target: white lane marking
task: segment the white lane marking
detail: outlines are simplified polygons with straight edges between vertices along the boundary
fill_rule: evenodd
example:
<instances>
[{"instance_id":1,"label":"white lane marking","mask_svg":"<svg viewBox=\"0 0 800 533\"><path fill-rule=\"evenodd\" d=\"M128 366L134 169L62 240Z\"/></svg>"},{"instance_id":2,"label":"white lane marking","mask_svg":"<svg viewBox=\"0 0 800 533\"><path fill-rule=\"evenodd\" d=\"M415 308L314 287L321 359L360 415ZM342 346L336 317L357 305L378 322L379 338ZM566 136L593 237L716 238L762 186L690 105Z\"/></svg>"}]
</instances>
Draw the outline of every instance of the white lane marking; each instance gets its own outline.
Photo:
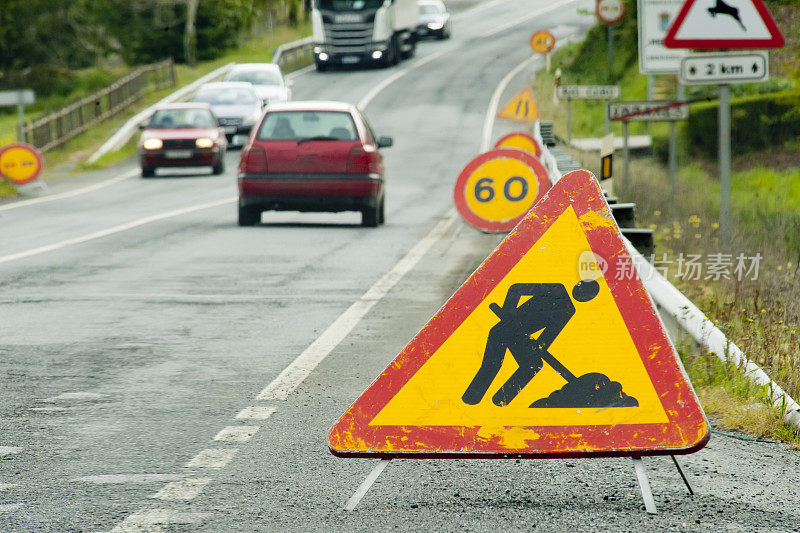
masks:
<instances>
[{"instance_id":1,"label":"white lane marking","mask_svg":"<svg viewBox=\"0 0 800 533\"><path fill-rule=\"evenodd\" d=\"M0 263L5 263L65 248L74 245L83 243L135 228L154 222L187 214L198 211L215 207L234 202L239 197L229 197L224 199L175 210L160 214L147 217L75 238L69 239L52 244L21 252L0 257Z\"/></svg>"},{"instance_id":2,"label":"white lane marking","mask_svg":"<svg viewBox=\"0 0 800 533\"><path fill-rule=\"evenodd\" d=\"M456 220L455 210L451 209L445 217L396 264L393 268L368 289L364 295L355 302L285 369L257 396L257 400L283 400L302 383L325 358L352 330L375 304L381 300L419 261L438 239L445 235L449 228Z\"/></svg>"},{"instance_id":3,"label":"white lane marking","mask_svg":"<svg viewBox=\"0 0 800 533\"><path fill-rule=\"evenodd\" d=\"M45 407L37 407L29 408L30 411L43 412L62 412L74 410L77 408L75 407L68 407L50 406Z\"/></svg>"},{"instance_id":4,"label":"white lane marking","mask_svg":"<svg viewBox=\"0 0 800 533\"><path fill-rule=\"evenodd\" d=\"M534 18L549 12L563 7L569 4L577 2L581 0L562 0L546 7L530 13L525 16L517 18L514 20L502 26L490 30L479 36L479 38L485 38L490 37L524 23Z\"/></svg>"},{"instance_id":5,"label":"white lane marking","mask_svg":"<svg viewBox=\"0 0 800 533\"><path fill-rule=\"evenodd\" d=\"M43 399L39 399L36 401L49 402L55 402L63 400L69 401L94 400L102 398L104 395L96 393L86 392L70 392L66 393L63 393L57 396L52 397Z\"/></svg>"},{"instance_id":6,"label":"white lane marking","mask_svg":"<svg viewBox=\"0 0 800 533\"><path fill-rule=\"evenodd\" d=\"M0 446L0 457L3 457L7 455L12 455L21 453L23 451L23 447L11 446Z\"/></svg>"},{"instance_id":7,"label":"white lane marking","mask_svg":"<svg viewBox=\"0 0 800 533\"><path fill-rule=\"evenodd\" d=\"M492 132L495 119L501 96L510 81L522 70L531 63L540 58L537 56L531 56L518 65L503 78L496 88L490 100L490 103L486 114L482 133L481 152L485 152L490 149Z\"/></svg>"},{"instance_id":8,"label":"white lane marking","mask_svg":"<svg viewBox=\"0 0 800 533\"><path fill-rule=\"evenodd\" d=\"M251 439L260 428L260 426L227 426L220 431L214 438L215 441L232 442L245 442Z\"/></svg>"},{"instance_id":9,"label":"white lane marking","mask_svg":"<svg viewBox=\"0 0 800 533\"><path fill-rule=\"evenodd\" d=\"M118 177L106 180L96 184L71 191L61 193L48 196L15 202L7 205L0 206L0 211L10 210L37 204L49 202L61 199L73 197L98 190L133 177L139 174L139 170L132 170Z\"/></svg>"},{"instance_id":10,"label":"white lane marking","mask_svg":"<svg viewBox=\"0 0 800 533\"><path fill-rule=\"evenodd\" d=\"M169 483L151 497L156 499L169 500L189 500L193 499L201 493L204 488L211 480L211 478L190 478L183 480Z\"/></svg>"},{"instance_id":11,"label":"white lane marking","mask_svg":"<svg viewBox=\"0 0 800 533\"><path fill-rule=\"evenodd\" d=\"M363 111L376 96L384 89L388 86L413 70L422 66L447 53L454 51L456 48L448 48L425 57L396 72L379 83L375 86L357 103L356 107Z\"/></svg>"},{"instance_id":12,"label":"white lane marking","mask_svg":"<svg viewBox=\"0 0 800 533\"><path fill-rule=\"evenodd\" d=\"M237 419L243 419L266 420L276 411L276 407L268 406L251 406L243 409L234 417Z\"/></svg>"},{"instance_id":13,"label":"white lane marking","mask_svg":"<svg viewBox=\"0 0 800 533\"><path fill-rule=\"evenodd\" d=\"M24 503L11 503L9 504L0 504L0 512L8 512L17 510L24 506Z\"/></svg>"},{"instance_id":14,"label":"white lane marking","mask_svg":"<svg viewBox=\"0 0 800 533\"><path fill-rule=\"evenodd\" d=\"M96 475L79 477L71 479L70 482L75 482L99 484L114 484L137 483L167 482L172 481L178 481L183 479L187 476L183 474L108 474L106 475Z\"/></svg>"},{"instance_id":15,"label":"white lane marking","mask_svg":"<svg viewBox=\"0 0 800 533\"><path fill-rule=\"evenodd\" d=\"M1 483L0 484L0 491L7 490L13 488L17 486L17 484Z\"/></svg>"},{"instance_id":16,"label":"white lane marking","mask_svg":"<svg viewBox=\"0 0 800 533\"><path fill-rule=\"evenodd\" d=\"M129 516L120 524L115 527L111 533L162 533L172 524L197 524L207 517L209 513L188 513L162 509L149 509L135 512Z\"/></svg>"},{"instance_id":17,"label":"white lane marking","mask_svg":"<svg viewBox=\"0 0 800 533\"><path fill-rule=\"evenodd\" d=\"M234 457L238 451L238 449L235 448L231 449L206 449L201 451L192 459L186 464L186 467L193 468L221 468L227 465Z\"/></svg>"}]
</instances>

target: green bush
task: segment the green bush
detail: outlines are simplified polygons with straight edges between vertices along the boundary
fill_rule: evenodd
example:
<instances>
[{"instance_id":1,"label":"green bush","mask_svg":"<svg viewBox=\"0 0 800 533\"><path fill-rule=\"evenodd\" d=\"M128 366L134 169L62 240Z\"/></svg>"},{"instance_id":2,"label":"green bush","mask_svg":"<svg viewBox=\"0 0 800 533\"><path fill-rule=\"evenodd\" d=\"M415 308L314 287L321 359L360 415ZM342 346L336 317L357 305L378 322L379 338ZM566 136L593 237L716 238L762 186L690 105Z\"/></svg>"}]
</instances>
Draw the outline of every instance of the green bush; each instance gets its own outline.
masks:
<instances>
[{"instance_id":1,"label":"green bush","mask_svg":"<svg viewBox=\"0 0 800 533\"><path fill-rule=\"evenodd\" d=\"M794 90L777 93L749 96L731 99L731 143L737 153L779 146L800 136L800 91ZM718 101L693 104L690 109L690 115L684 130L687 141L692 148L708 156L715 156L718 151Z\"/></svg>"}]
</instances>

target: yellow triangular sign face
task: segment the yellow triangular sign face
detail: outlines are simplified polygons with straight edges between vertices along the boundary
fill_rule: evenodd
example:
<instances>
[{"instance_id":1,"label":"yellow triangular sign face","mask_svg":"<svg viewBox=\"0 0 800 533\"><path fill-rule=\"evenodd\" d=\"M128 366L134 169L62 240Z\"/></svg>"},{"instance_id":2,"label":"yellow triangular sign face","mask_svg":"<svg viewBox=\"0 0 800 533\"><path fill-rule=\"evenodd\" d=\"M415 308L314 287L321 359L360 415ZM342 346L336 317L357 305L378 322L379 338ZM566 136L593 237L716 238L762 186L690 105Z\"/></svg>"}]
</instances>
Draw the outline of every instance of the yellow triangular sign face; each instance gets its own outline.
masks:
<instances>
[{"instance_id":1,"label":"yellow triangular sign face","mask_svg":"<svg viewBox=\"0 0 800 533\"><path fill-rule=\"evenodd\" d=\"M579 257L590 249L574 210L570 207L560 216L540 239L493 289L475 310L433 354L424 365L371 421L369 425L422 426L480 426L487 436L496 431L498 423L504 426L535 426L639 424L665 423L667 418L630 335L604 279L598 279L600 291L590 302L574 302L575 313L547 350L577 377L597 372L621 384L624 394L637 400L638 406L609 408L530 408L533 403L550 395L565 386L565 379L546 363L507 405L495 405L496 394L520 366L515 359L513 341L502 359L502 366L476 405L470 405L463 400L468 386L476 375L485 357L488 335L499 320L488 304L493 302L502 305L510 291L530 280L563 286L568 291L582 280L581 271L601 272L593 256L579 270ZM518 300L516 309L522 312L528 299L524 296ZM530 334L536 338L548 328L542 320L542 329ZM574 258L573 263L565 262L564 257Z\"/></svg>"},{"instance_id":2,"label":"yellow triangular sign face","mask_svg":"<svg viewBox=\"0 0 800 533\"><path fill-rule=\"evenodd\" d=\"M530 87L527 87L518 94L498 113L497 117L512 120L524 122L531 122L539 119L540 117L533 93Z\"/></svg>"},{"instance_id":3,"label":"yellow triangular sign face","mask_svg":"<svg viewBox=\"0 0 800 533\"><path fill-rule=\"evenodd\" d=\"M708 424L654 307L636 271L595 177L586 171L575 171L560 179L335 424L328 435L332 453L351 456L456 456L460 457L632 455L694 452L708 441Z\"/></svg>"}]
</instances>

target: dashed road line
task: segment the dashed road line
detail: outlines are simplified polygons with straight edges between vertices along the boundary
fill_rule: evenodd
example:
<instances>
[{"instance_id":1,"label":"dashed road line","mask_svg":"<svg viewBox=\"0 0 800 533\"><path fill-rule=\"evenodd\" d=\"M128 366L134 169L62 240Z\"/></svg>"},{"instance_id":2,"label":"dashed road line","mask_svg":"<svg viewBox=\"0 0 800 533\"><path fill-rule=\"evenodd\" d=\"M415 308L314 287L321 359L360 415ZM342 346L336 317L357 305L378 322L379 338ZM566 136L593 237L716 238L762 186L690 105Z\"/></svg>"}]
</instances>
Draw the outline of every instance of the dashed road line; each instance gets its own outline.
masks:
<instances>
[{"instance_id":1,"label":"dashed road line","mask_svg":"<svg viewBox=\"0 0 800 533\"><path fill-rule=\"evenodd\" d=\"M191 478L183 480L169 483L151 497L163 500L189 500L193 499L200 494L203 489L211 480L211 478Z\"/></svg>"},{"instance_id":2,"label":"dashed road line","mask_svg":"<svg viewBox=\"0 0 800 533\"><path fill-rule=\"evenodd\" d=\"M532 12L522 17L520 17L502 26L490 30L479 36L479 38L485 38L493 36L525 23L532 19L554 10L560 9L569 4L576 2L580 0L564 0L552 4L547 7Z\"/></svg>"},{"instance_id":3,"label":"dashed road line","mask_svg":"<svg viewBox=\"0 0 800 533\"><path fill-rule=\"evenodd\" d=\"M169 526L173 524L180 525L188 525L200 523L209 513L189 513L163 509L150 509L138 511L130 515L121 523L112 530L112 533L160 533L166 531Z\"/></svg>"},{"instance_id":4,"label":"dashed road line","mask_svg":"<svg viewBox=\"0 0 800 533\"><path fill-rule=\"evenodd\" d=\"M232 442L245 442L251 439L260 428L260 426L227 426L220 431L214 438L215 441Z\"/></svg>"},{"instance_id":5,"label":"dashed road line","mask_svg":"<svg viewBox=\"0 0 800 533\"><path fill-rule=\"evenodd\" d=\"M186 465L186 467L193 468L213 468L217 469L225 466L231 461L238 451L236 448L228 449L219 449L215 448L202 450L192 459Z\"/></svg>"},{"instance_id":6,"label":"dashed road line","mask_svg":"<svg viewBox=\"0 0 800 533\"><path fill-rule=\"evenodd\" d=\"M183 480L186 476L185 474L107 474L105 475L95 475L78 477L70 480L72 482L77 482L99 484L116 484L166 482Z\"/></svg>"},{"instance_id":7,"label":"dashed road line","mask_svg":"<svg viewBox=\"0 0 800 533\"><path fill-rule=\"evenodd\" d=\"M16 484L4 483L0 483L0 491L7 490L13 488L17 486Z\"/></svg>"},{"instance_id":8,"label":"dashed road line","mask_svg":"<svg viewBox=\"0 0 800 533\"><path fill-rule=\"evenodd\" d=\"M251 406L243 409L234 417L237 419L243 419L266 420L276 411L277 407L267 406Z\"/></svg>"},{"instance_id":9,"label":"dashed road line","mask_svg":"<svg viewBox=\"0 0 800 533\"><path fill-rule=\"evenodd\" d=\"M23 507L25 503L11 503L9 504L0 504L0 512L6 512L15 511Z\"/></svg>"},{"instance_id":10,"label":"dashed road line","mask_svg":"<svg viewBox=\"0 0 800 533\"><path fill-rule=\"evenodd\" d=\"M24 449L22 447L12 446L0 446L0 457L4 457L8 455L13 455L21 453Z\"/></svg>"}]
</instances>

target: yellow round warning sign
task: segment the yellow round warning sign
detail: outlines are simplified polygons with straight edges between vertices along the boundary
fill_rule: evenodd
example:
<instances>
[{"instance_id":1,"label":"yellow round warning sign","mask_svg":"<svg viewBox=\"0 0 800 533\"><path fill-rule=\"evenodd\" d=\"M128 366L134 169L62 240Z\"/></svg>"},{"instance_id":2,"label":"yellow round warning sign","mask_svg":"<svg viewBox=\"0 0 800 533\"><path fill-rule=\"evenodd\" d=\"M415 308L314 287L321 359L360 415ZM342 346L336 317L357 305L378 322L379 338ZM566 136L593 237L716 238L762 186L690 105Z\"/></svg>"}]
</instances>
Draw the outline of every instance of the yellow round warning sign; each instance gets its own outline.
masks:
<instances>
[{"instance_id":1,"label":"yellow round warning sign","mask_svg":"<svg viewBox=\"0 0 800 533\"><path fill-rule=\"evenodd\" d=\"M457 209L464 219L473 226L484 231L495 232L510 231L540 197L548 190L550 185L546 171L539 161L530 153L518 149L504 148L490 151L479 156L469 163L459 176L455 187L454 198Z\"/></svg>"},{"instance_id":2,"label":"yellow round warning sign","mask_svg":"<svg viewBox=\"0 0 800 533\"><path fill-rule=\"evenodd\" d=\"M44 165L42 156L38 149L31 145L20 143L8 145L0 149L0 175L7 179L16 185L22 185L33 181L41 174Z\"/></svg>"},{"instance_id":3,"label":"yellow round warning sign","mask_svg":"<svg viewBox=\"0 0 800 533\"><path fill-rule=\"evenodd\" d=\"M495 148L514 148L530 152L537 157L540 157L542 152L539 144L534 137L527 133L521 132L513 132L502 137L495 143Z\"/></svg>"},{"instance_id":4,"label":"yellow round warning sign","mask_svg":"<svg viewBox=\"0 0 800 533\"><path fill-rule=\"evenodd\" d=\"M530 40L530 45L533 51L542 54L546 54L553 50L556 40L553 34L547 31L542 30L534 33Z\"/></svg>"}]
</instances>

